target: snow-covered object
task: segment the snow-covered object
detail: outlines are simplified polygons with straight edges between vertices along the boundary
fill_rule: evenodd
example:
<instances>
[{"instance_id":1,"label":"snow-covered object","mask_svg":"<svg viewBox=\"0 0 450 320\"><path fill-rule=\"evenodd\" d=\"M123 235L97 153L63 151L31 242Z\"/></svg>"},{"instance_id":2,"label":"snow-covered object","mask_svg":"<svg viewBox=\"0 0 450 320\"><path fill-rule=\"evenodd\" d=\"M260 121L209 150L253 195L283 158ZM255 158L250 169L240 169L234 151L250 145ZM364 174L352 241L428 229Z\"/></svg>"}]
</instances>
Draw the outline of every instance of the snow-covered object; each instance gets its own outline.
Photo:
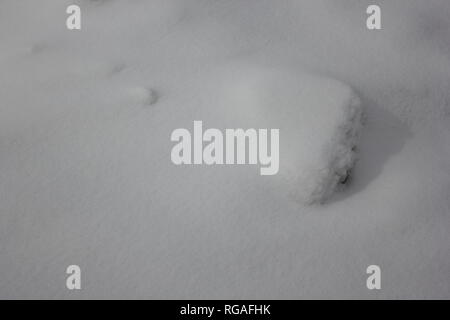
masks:
<instances>
[{"instance_id":1,"label":"snow-covered object","mask_svg":"<svg viewBox=\"0 0 450 320\"><path fill-rule=\"evenodd\" d=\"M131 99L145 106L147 106L152 105L156 103L158 99L158 96L156 91L150 88L140 87L133 87L128 89L128 93Z\"/></svg>"},{"instance_id":2,"label":"snow-covered object","mask_svg":"<svg viewBox=\"0 0 450 320\"><path fill-rule=\"evenodd\" d=\"M280 169L276 179L281 188L288 188L288 193L303 203L309 204L323 202L333 193L341 182L345 182L355 162L356 154L355 150L361 126L362 110L360 100L348 85L330 78L275 68L238 65L227 67L222 76L226 79L222 85L224 89L223 108L234 119L229 123L239 123L250 128L275 128L280 130Z\"/></svg>"}]
</instances>

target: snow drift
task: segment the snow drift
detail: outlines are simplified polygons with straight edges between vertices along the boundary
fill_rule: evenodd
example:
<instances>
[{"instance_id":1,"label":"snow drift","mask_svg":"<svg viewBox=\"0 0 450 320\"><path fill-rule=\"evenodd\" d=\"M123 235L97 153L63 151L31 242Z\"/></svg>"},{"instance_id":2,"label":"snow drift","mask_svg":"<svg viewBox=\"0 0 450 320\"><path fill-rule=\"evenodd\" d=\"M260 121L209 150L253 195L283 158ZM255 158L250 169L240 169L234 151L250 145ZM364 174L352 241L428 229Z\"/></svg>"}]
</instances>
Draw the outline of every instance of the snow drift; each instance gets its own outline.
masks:
<instances>
[{"instance_id":1,"label":"snow drift","mask_svg":"<svg viewBox=\"0 0 450 320\"><path fill-rule=\"evenodd\" d=\"M336 80L316 75L277 68L244 65L237 63L226 67L212 78L222 80L221 86L223 90L218 103L223 105L221 109L225 111L221 116L230 124L238 123L247 128L273 128L280 129L280 170L277 177L277 184L302 203L311 204L325 201L336 189L339 184L346 182L356 159L356 148L361 127L362 111L360 100L349 86Z\"/></svg>"}]
</instances>

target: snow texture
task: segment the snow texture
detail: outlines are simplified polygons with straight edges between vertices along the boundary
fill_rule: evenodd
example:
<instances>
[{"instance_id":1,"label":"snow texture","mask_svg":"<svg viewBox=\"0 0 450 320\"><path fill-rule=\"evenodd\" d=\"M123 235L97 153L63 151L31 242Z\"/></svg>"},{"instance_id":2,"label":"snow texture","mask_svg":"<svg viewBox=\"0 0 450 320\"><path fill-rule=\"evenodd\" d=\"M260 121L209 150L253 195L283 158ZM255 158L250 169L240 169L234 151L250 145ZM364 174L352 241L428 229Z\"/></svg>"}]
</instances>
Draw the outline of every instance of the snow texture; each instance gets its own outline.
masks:
<instances>
[{"instance_id":1,"label":"snow texture","mask_svg":"<svg viewBox=\"0 0 450 320\"><path fill-rule=\"evenodd\" d=\"M281 137L280 156L281 160L277 183L296 199L305 204L320 203L330 197L337 187L347 181L356 159L356 148L362 124L362 112L360 100L348 86L333 79L301 73L295 73L277 68L264 68L237 63L222 68L222 72L214 75L212 79L224 79L213 83L219 86L223 93L218 95L220 102L216 103L226 111L220 117L229 119L228 124L238 124L245 128L276 128L280 130Z\"/></svg>"},{"instance_id":2,"label":"snow texture","mask_svg":"<svg viewBox=\"0 0 450 320\"><path fill-rule=\"evenodd\" d=\"M449 0L378 0L382 10L382 30L366 30L366 8L374 2L367 0L131 0L127 1L49 0L2 0L0 10L0 298L188 298L192 299L399 298L450 298L450 19ZM274 176L259 176L257 166L176 166L170 161L171 133L176 128L190 128L194 120L201 120L209 128L280 128L280 173ZM70 31L65 28L66 6L75 3L82 7L82 31ZM65 288L66 267L75 263L81 267L82 290L70 291ZM373 264L381 266L381 290L366 289L366 267ZM341 192L332 192L354 164L350 178ZM361 105L366 121L360 129ZM354 162L356 144L358 161ZM322 205L305 205L314 201Z\"/></svg>"}]
</instances>

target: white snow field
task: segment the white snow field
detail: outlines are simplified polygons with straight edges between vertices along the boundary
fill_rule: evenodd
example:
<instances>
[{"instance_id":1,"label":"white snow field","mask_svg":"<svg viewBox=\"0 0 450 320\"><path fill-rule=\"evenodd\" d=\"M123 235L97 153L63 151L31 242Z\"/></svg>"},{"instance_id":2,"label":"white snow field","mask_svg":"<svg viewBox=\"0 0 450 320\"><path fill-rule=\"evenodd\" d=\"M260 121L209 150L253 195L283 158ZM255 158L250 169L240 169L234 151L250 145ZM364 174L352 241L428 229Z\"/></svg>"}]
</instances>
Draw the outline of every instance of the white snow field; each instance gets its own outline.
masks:
<instances>
[{"instance_id":1,"label":"white snow field","mask_svg":"<svg viewBox=\"0 0 450 320\"><path fill-rule=\"evenodd\" d=\"M233 63L225 66L201 80L201 87L213 97L205 106L205 115L211 114L211 110L218 109L222 112L214 111L214 115L218 114L218 119L209 121L214 127L263 128L276 128L280 130L280 167L277 176L263 183L276 183L295 199L304 204L321 203L328 199L342 181L348 178L356 160L356 148L362 124L362 113L360 100L348 86L335 80L306 74L293 73L279 68L268 68L251 66L240 63Z\"/></svg>"},{"instance_id":2,"label":"white snow field","mask_svg":"<svg viewBox=\"0 0 450 320\"><path fill-rule=\"evenodd\" d=\"M450 18L449 0L415 0L375 1L382 7L382 30L370 31L366 28L366 8L374 1L348 0L103 0L3 0L0 7L0 298L175 298L207 299L388 298L450 298ZM208 128L280 128L280 173L263 177L255 165L174 165L170 160L172 130L180 128L192 129L193 120L201 120ZM65 25L67 6L74 3L82 7L82 31L68 31ZM66 268L73 264L81 266L82 290L66 289ZM366 289L366 268L373 263L381 267L381 290ZM344 189L339 187L354 164Z\"/></svg>"}]
</instances>

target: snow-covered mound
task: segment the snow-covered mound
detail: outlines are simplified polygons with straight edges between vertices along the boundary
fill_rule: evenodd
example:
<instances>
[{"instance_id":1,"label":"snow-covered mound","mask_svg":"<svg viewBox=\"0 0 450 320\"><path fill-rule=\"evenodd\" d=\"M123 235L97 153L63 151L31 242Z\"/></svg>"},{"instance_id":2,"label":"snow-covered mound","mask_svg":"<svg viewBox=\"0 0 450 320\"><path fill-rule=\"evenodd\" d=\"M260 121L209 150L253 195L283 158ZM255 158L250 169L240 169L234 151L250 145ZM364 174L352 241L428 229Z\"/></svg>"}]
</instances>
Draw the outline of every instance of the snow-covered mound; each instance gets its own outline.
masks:
<instances>
[{"instance_id":1,"label":"snow-covered mound","mask_svg":"<svg viewBox=\"0 0 450 320\"><path fill-rule=\"evenodd\" d=\"M240 124L249 128L275 128L280 130L280 166L277 182L281 188L287 189L289 193L302 202L309 204L324 201L331 195L339 184L346 181L355 162L355 151L361 126L361 105L360 100L349 86L333 79L276 68L259 67L235 64L226 68L222 75L211 77L215 79L224 77L223 87L224 95L219 96L225 112L222 116L230 119L229 123Z\"/></svg>"}]
</instances>

